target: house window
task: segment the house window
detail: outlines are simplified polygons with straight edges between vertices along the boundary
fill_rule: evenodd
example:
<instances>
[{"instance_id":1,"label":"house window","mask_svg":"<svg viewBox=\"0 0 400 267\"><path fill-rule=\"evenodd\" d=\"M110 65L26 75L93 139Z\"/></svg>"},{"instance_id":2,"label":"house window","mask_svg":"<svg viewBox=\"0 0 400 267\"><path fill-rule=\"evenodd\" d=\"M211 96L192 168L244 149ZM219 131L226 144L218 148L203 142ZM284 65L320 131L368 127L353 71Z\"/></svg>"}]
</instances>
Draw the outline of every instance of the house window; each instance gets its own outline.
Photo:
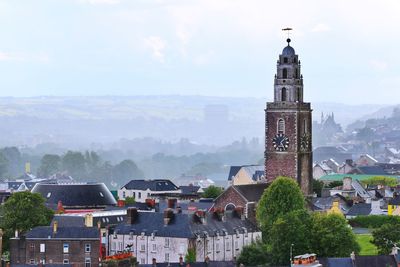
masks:
<instances>
[{"instance_id":1,"label":"house window","mask_svg":"<svg viewBox=\"0 0 400 267\"><path fill-rule=\"evenodd\" d=\"M35 264L35 263L34 259L30 259L30 264Z\"/></svg>"},{"instance_id":2,"label":"house window","mask_svg":"<svg viewBox=\"0 0 400 267\"><path fill-rule=\"evenodd\" d=\"M116 244L117 243L113 242L111 244L111 250L115 251L116 249Z\"/></svg>"},{"instance_id":3,"label":"house window","mask_svg":"<svg viewBox=\"0 0 400 267\"><path fill-rule=\"evenodd\" d=\"M282 74L282 76L285 80L288 76L288 72L286 68L284 68Z\"/></svg>"},{"instance_id":4,"label":"house window","mask_svg":"<svg viewBox=\"0 0 400 267\"><path fill-rule=\"evenodd\" d=\"M219 244L220 243L216 243L216 252L219 252L220 251Z\"/></svg>"},{"instance_id":5,"label":"house window","mask_svg":"<svg viewBox=\"0 0 400 267\"><path fill-rule=\"evenodd\" d=\"M35 248L35 244L30 244L30 252L34 252Z\"/></svg>"},{"instance_id":6,"label":"house window","mask_svg":"<svg viewBox=\"0 0 400 267\"><path fill-rule=\"evenodd\" d=\"M141 264L145 264L145 259L143 258L141 258L140 261Z\"/></svg>"},{"instance_id":7,"label":"house window","mask_svg":"<svg viewBox=\"0 0 400 267\"><path fill-rule=\"evenodd\" d=\"M133 192L132 195L133 198L135 198L135 192Z\"/></svg>"},{"instance_id":8,"label":"house window","mask_svg":"<svg viewBox=\"0 0 400 267\"><path fill-rule=\"evenodd\" d=\"M63 259L63 264L69 264L69 259Z\"/></svg>"},{"instance_id":9,"label":"house window","mask_svg":"<svg viewBox=\"0 0 400 267\"><path fill-rule=\"evenodd\" d=\"M157 250L156 245L157 244L153 244L152 247L153 247L152 251L156 251Z\"/></svg>"},{"instance_id":10,"label":"house window","mask_svg":"<svg viewBox=\"0 0 400 267\"><path fill-rule=\"evenodd\" d=\"M281 90L281 101L287 101L287 90L284 86Z\"/></svg>"},{"instance_id":11,"label":"house window","mask_svg":"<svg viewBox=\"0 0 400 267\"><path fill-rule=\"evenodd\" d=\"M85 267L91 267L91 259L89 258L85 258Z\"/></svg>"},{"instance_id":12,"label":"house window","mask_svg":"<svg viewBox=\"0 0 400 267\"><path fill-rule=\"evenodd\" d=\"M145 245L143 243L141 246L141 251L144 252L145 250Z\"/></svg>"},{"instance_id":13,"label":"house window","mask_svg":"<svg viewBox=\"0 0 400 267\"><path fill-rule=\"evenodd\" d=\"M43 253L45 252L45 244L43 243L41 244L40 245L40 252Z\"/></svg>"},{"instance_id":14,"label":"house window","mask_svg":"<svg viewBox=\"0 0 400 267\"><path fill-rule=\"evenodd\" d=\"M165 262L169 262L169 253L165 253Z\"/></svg>"},{"instance_id":15,"label":"house window","mask_svg":"<svg viewBox=\"0 0 400 267\"><path fill-rule=\"evenodd\" d=\"M238 241L235 241L235 249L238 250L239 249L238 245Z\"/></svg>"},{"instance_id":16,"label":"house window","mask_svg":"<svg viewBox=\"0 0 400 267\"><path fill-rule=\"evenodd\" d=\"M284 118L283 120L282 118L278 120L278 125L277 129L278 127L278 132L279 134L283 134L285 131L285 125Z\"/></svg>"},{"instance_id":17,"label":"house window","mask_svg":"<svg viewBox=\"0 0 400 267\"><path fill-rule=\"evenodd\" d=\"M91 251L91 244L85 244L85 251L86 253L90 253Z\"/></svg>"},{"instance_id":18,"label":"house window","mask_svg":"<svg viewBox=\"0 0 400 267\"><path fill-rule=\"evenodd\" d=\"M230 251L230 244L229 240L226 240L225 245L226 243L226 251Z\"/></svg>"},{"instance_id":19,"label":"house window","mask_svg":"<svg viewBox=\"0 0 400 267\"><path fill-rule=\"evenodd\" d=\"M138 197L140 200L141 196L141 192L138 192Z\"/></svg>"},{"instance_id":20,"label":"house window","mask_svg":"<svg viewBox=\"0 0 400 267\"><path fill-rule=\"evenodd\" d=\"M127 192L123 191L123 198L126 198L126 193Z\"/></svg>"},{"instance_id":21,"label":"house window","mask_svg":"<svg viewBox=\"0 0 400 267\"><path fill-rule=\"evenodd\" d=\"M168 248L169 248L170 242L169 238L165 238L165 247Z\"/></svg>"},{"instance_id":22,"label":"house window","mask_svg":"<svg viewBox=\"0 0 400 267\"><path fill-rule=\"evenodd\" d=\"M118 249L119 251L123 251L123 243L121 242L117 243L119 244Z\"/></svg>"},{"instance_id":23,"label":"house window","mask_svg":"<svg viewBox=\"0 0 400 267\"><path fill-rule=\"evenodd\" d=\"M69 244L68 243L64 243L63 246L63 253L69 253Z\"/></svg>"}]
</instances>

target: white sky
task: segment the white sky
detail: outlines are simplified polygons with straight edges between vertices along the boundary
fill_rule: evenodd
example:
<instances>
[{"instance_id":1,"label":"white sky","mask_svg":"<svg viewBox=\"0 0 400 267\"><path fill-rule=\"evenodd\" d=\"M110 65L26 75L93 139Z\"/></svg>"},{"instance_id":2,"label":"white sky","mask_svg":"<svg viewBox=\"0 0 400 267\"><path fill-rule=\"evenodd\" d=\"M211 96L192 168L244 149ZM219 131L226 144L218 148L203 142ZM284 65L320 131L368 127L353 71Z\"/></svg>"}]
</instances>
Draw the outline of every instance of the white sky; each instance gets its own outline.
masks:
<instances>
[{"instance_id":1,"label":"white sky","mask_svg":"<svg viewBox=\"0 0 400 267\"><path fill-rule=\"evenodd\" d=\"M393 104L399 102L400 96L400 0L336 0L332 1L316 0L295 0L277 1L255 0L86 0L0 0L0 96L75 95L141 95L166 94L262 97L271 100L273 89L273 79L278 55L286 44L286 37L280 29L288 26L293 28L292 43L301 60L305 86L305 98L309 101L324 101L360 104L367 103Z\"/></svg>"}]
</instances>

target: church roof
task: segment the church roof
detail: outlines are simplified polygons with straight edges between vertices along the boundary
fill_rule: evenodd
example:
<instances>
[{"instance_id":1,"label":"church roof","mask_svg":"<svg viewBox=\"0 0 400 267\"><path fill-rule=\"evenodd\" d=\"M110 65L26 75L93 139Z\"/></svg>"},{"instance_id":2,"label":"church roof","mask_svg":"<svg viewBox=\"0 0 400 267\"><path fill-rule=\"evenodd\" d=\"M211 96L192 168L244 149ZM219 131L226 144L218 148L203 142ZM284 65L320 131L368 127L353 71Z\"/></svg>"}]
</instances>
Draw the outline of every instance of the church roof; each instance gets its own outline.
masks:
<instances>
[{"instance_id":1,"label":"church roof","mask_svg":"<svg viewBox=\"0 0 400 267\"><path fill-rule=\"evenodd\" d=\"M289 45L287 46L283 49L282 54L284 56L293 56L295 55L295 51L294 48Z\"/></svg>"}]
</instances>

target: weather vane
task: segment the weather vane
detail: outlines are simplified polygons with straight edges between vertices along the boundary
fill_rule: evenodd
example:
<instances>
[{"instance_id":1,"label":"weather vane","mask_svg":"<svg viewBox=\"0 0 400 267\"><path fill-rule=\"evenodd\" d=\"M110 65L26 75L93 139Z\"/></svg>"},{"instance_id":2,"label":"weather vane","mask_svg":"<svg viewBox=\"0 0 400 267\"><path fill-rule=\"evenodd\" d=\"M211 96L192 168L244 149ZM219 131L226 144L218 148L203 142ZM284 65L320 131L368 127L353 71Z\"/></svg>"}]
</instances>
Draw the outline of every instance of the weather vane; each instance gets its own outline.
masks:
<instances>
[{"instance_id":1,"label":"weather vane","mask_svg":"<svg viewBox=\"0 0 400 267\"><path fill-rule=\"evenodd\" d=\"M286 31L288 35L288 39L287 40L288 44L289 44L291 40L290 39L290 31L294 30L293 29L288 27L283 29L282 30L282 31Z\"/></svg>"}]
</instances>

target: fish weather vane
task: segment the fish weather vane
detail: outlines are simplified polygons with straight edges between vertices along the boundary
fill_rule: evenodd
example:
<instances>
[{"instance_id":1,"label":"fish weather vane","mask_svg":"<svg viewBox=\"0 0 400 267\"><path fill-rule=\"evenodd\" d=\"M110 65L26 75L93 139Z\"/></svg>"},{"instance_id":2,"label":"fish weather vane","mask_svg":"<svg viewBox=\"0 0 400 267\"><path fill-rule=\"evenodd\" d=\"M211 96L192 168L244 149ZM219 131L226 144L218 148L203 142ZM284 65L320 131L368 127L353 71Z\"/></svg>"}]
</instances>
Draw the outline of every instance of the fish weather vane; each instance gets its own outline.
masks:
<instances>
[{"instance_id":1,"label":"fish weather vane","mask_svg":"<svg viewBox=\"0 0 400 267\"><path fill-rule=\"evenodd\" d=\"M290 39L290 34L293 29L288 27L281 30L287 32L288 36L287 41L289 46L291 40Z\"/></svg>"}]
</instances>

